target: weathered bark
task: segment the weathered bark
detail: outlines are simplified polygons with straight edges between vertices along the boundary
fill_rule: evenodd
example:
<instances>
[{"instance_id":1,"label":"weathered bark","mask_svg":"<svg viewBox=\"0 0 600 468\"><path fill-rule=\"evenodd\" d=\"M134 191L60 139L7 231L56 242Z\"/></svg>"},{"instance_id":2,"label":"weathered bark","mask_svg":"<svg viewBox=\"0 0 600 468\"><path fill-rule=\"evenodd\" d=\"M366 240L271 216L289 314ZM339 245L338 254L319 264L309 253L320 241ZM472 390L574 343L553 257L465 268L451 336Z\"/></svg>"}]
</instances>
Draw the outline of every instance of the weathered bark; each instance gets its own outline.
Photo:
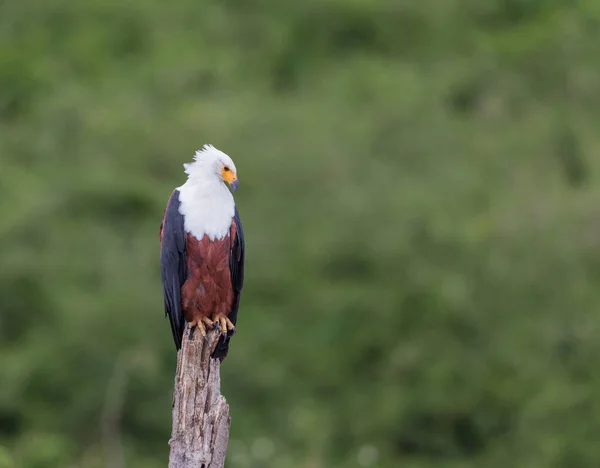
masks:
<instances>
[{"instance_id":1,"label":"weathered bark","mask_svg":"<svg viewBox=\"0 0 600 468\"><path fill-rule=\"evenodd\" d=\"M190 341L187 328L182 343L182 349L178 352L173 403L173 420L172 435L169 443L170 447L169 468L223 468L228 444L230 424L229 407L225 399L220 393L220 361L210 358L219 334L215 329L208 333L209 343L206 344L197 329Z\"/></svg>"}]
</instances>

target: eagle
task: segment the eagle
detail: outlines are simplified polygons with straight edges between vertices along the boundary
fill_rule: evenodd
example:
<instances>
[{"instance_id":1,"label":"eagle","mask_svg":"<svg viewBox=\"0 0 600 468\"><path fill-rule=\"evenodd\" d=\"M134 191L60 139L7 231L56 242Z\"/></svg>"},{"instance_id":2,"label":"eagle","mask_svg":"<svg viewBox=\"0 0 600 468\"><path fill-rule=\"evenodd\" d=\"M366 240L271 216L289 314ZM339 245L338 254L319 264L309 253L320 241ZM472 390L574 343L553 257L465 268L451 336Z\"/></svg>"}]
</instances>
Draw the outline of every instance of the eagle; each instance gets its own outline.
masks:
<instances>
[{"instance_id":1,"label":"eagle","mask_svg":"<svg viewBox=\"0 0 600 468\"><path fill-rule=\"evenodd\" d=\"M201 150L196 151L193 162L184 164L187 179L185 183L173 190L164 211L159 233L160 241L160 265L163 290L165 315L169 319L176 350L181 348L184 331L187 321L190 338L196 328L207 342L207 331L215 327L219 332L219 340L211 357L222 360L227 356L230 338L234 335L244 278L245 243L240 217L232 194L238 187L237 169L231 158L211 145L204 145Z\"/></svg>"}]
</instances>

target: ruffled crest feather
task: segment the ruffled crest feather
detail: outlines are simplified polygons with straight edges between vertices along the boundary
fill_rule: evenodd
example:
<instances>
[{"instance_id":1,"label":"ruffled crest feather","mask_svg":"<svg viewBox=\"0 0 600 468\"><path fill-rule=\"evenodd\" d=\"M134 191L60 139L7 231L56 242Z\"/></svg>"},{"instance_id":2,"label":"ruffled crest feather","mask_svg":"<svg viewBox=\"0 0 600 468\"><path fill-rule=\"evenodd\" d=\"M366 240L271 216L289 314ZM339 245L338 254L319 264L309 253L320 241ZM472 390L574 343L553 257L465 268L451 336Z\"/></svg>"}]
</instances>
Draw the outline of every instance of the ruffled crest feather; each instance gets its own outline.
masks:
<instances>
[{"instance_id":1,"label":"ruffled crest feather","mask_svg":"<svg viewBox=\"0 0 600 468\"><path fill-rule=\"evenodd\" d=\"M184 168L184 172L191 176L199 169L213 163L217 160L230 160L229 156L217 149L212 144L204 144L201 150L197 150L194 155L194 162L183 164Z\"/></svg>"}]
</instances>

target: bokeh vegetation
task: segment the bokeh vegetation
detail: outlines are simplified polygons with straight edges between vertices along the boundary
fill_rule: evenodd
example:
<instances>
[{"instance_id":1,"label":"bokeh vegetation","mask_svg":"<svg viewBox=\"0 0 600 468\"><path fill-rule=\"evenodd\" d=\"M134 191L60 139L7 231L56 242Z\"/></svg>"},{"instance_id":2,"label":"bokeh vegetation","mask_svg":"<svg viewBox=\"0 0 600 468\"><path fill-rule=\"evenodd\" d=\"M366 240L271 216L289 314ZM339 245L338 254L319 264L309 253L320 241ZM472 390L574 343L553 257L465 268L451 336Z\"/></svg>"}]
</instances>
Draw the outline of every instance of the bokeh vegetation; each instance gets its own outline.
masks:
<instances>
[{"instance_id":1,"label":"bokeh vegetation","mask_svg":"<svg viewBox=\"0 0 600 468\"><path fill-rule=\"evenodd\" d=\"M241 182L237 196L247 239L247 275L238 331L222 370L222 390L231 405L233 421L228 463L229 468L444 467L588 467L600 465L600 339L599 159L600 143L600 3L595 0L308 0L303 2L218 0L127 0L4 0L0 10L0 467L158 468L166 466L175 357L168 324L163 317L158 261L158 225L171 189L183 182L182 166L203 143L212 143L235 158Z\"/></svg>"}]
</instances>

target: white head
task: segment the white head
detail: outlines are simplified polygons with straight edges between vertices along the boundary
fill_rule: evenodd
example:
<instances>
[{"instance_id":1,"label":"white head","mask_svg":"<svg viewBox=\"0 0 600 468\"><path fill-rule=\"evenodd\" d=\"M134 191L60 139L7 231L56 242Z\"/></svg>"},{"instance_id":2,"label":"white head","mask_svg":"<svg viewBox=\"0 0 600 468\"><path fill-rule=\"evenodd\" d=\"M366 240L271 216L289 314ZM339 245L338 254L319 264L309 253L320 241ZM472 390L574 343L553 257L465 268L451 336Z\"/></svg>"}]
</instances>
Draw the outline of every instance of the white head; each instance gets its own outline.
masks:
<instances>
[{"instance_id":1,"label":"white head","mask_svg":"<svg viewBox=\"0 0 600 468\"><path fill-rule=\"evenodd\" d=\"M187 174L190 181L202 183L219 182L226 182L230 187L232 191L236 191L238 184L237 171L234 163L229 156L211 145L204 145L202 149L197 151L194 156L194 162L190 163L184 164L184 169Z\"/></svg>"},{"instance_id":2,"label":"white head","mask_svg":"<svg viewBox=\"0 0 600 468\"><path fill-rule=\"evenodd\" d=\"M178 187L180 203L179 211L184 216L185 222L184 229L198 239L202 239L206 234L211 240L224 238L229 231L235 211L235 203L232 195L223 182L230 185L232 192L237 188L237 173L235 165L229 156L210 145L206 145L194 154L194 162L184 165L185 171L188 175L188 180L182 186Z\"/></svg>"}]
</instances>

